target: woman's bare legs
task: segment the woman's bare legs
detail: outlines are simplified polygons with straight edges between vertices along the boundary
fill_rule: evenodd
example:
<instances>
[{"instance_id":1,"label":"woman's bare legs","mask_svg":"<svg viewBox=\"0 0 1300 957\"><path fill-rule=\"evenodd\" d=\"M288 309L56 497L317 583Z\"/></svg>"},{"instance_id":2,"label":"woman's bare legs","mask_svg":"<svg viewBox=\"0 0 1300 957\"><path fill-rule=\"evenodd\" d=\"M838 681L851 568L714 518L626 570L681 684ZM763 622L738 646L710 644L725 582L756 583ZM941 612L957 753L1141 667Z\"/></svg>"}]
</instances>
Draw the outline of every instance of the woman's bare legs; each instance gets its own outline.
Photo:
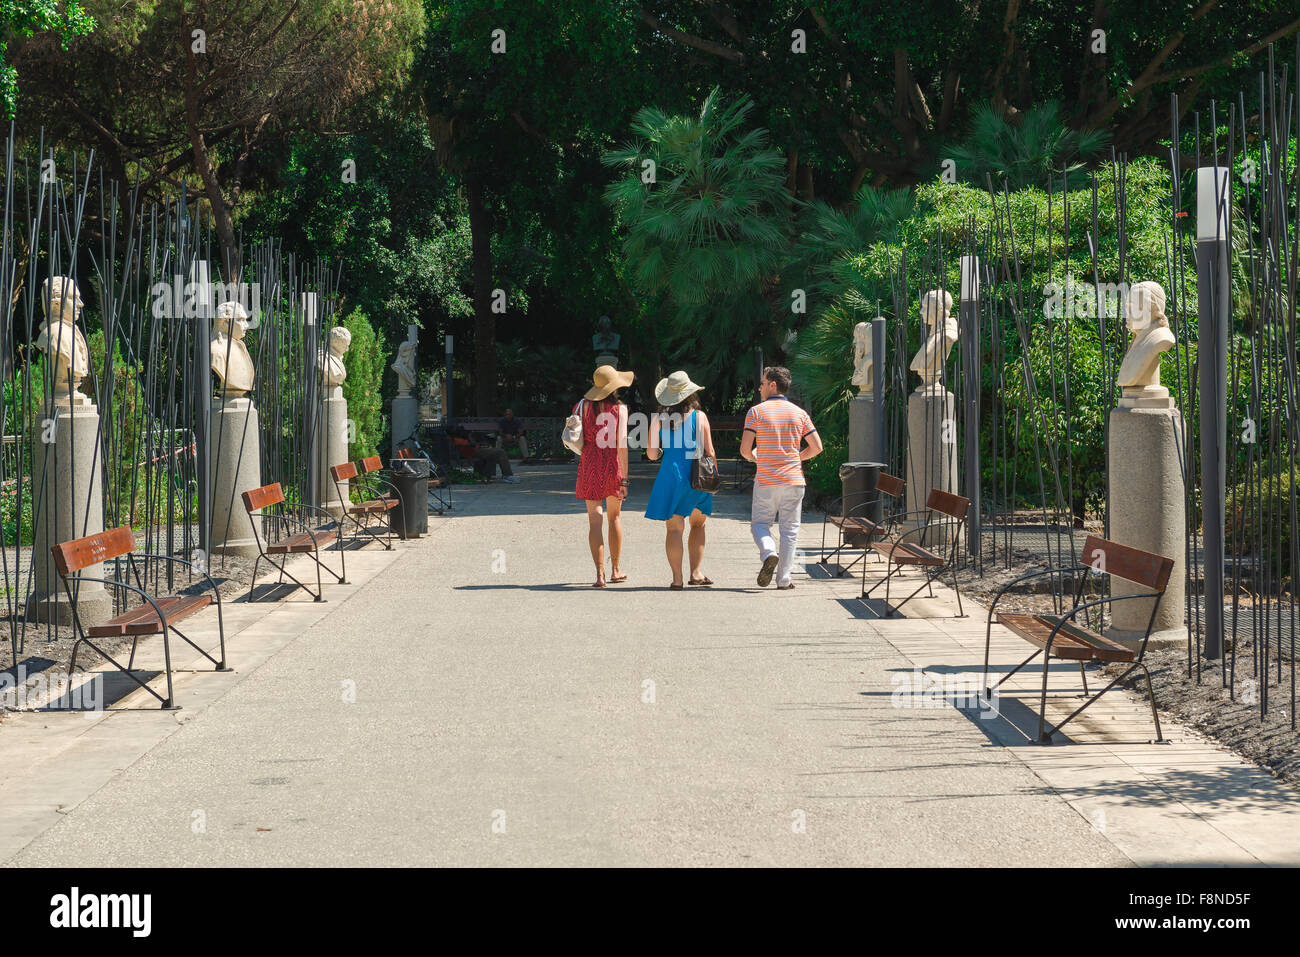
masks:
<instances>
[{"instance_id":1,"label":"woman's bare legs","mask_svg":"<svg viewBox=\"0 0 1300 957\"><path fill-rule=\"evenodd\" d=\"M682 516L674 515L666 521L666 553L673 575L672 585L683 586L682 566L683 560L683 532L685 520Z\"/></svg>"},{"instance_id":2,"label":"woman's bare legs","mask_svg":"<svg viewBox=\"0 0 1300 957\"><path fill-rule=\"evenodd\" d=\"M694 509L689 520L690 527L688 544L689 552L690 576L692 580L699 580L704 578L700 568L706 541L705 523L707 517L698 509Z\"/></svg>"},{"instance_id":3,"label":"woman's bare legs","mask_svg":"<svg viewBox=\"0 0 1300 957\"><path fill-rule=\"evenodd\" d=\"M621 513L622 499L617 495L606 498L606 503L609 525L609 548L612 568L611 579L617 579L623 577L620 571L620 563L623 534L621 519Z\"/></svg>"},{"instance_id":4,"label":"woman's bare legs","mask_svg":"<svg viewBox=\"0 0 1300 957\"><path fill-rule=\"evenodd\" d=\"M586 504L589 522L589 545L596 570L596 587L605 585L604 568L604 549L602 504L600 500L586 500Z\"/></svg>"}]
</instances>

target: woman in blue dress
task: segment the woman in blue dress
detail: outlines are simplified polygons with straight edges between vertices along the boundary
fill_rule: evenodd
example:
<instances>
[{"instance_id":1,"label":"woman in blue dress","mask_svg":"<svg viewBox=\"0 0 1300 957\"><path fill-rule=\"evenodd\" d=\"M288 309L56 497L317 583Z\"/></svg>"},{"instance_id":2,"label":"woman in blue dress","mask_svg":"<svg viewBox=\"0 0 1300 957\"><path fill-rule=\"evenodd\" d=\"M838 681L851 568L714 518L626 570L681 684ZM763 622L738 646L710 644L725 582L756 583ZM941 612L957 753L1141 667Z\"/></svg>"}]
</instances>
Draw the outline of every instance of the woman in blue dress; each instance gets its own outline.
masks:
<instances>
[{"instance_id":1,"label":"woman in blue dress","mask_svg":"<svg viewBox=\"0 0 1300 957\"><path fill-rule=\"evenodd\" d=\"M647 455L653 461L662 457L662 463L652 489L645 514L648 519L667 522L666 553L673 575L671 590L683 590L683 532L688 521L690 527L688 542L690 576L684 584L706 586L714 584L701 570L705 541L705 523L712 510L712 493L696 490L690 484L692 464L701 452L716 457L708 418L700 408L697 393L703 388L692 382L685 372L677 371L659 382L655 390L655 397L660 406L660 412L650 430Z\"/></svg>"}]
</instances>

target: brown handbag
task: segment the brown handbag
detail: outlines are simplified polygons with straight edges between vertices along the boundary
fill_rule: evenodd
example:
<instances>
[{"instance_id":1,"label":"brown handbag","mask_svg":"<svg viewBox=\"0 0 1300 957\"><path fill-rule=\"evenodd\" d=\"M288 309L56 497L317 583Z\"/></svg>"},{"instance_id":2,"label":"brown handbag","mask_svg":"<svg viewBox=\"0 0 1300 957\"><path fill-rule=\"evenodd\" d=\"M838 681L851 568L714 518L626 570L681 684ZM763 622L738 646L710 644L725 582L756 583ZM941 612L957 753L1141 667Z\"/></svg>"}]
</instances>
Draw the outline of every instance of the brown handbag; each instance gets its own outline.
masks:
<instances>
[{"instance_id":1,"label":"brown handbag","mask_svg":"<svg viewBox=\"0 0 1300 957\"><path fill-rule=\"evenodd\" d=\"M716 458L705 453L698 448L697 410L692 410L690 421L692 436L692 444L698 455L692 460L690 476L690 484L693 489L712 493L719 490L721 483Z\"/></svg>"},{"instance_id":2,"label":"brown handbag","mask_svg":"<svg viewBox=\"0 0 1300 957\"><path fill-rule=\"evenodd\" d=\"M719 490L721 482L717 461L714 457L706 454L702 454L692 462L690 482L692 489L713 493Z\"/></svg>"}]
</instances>

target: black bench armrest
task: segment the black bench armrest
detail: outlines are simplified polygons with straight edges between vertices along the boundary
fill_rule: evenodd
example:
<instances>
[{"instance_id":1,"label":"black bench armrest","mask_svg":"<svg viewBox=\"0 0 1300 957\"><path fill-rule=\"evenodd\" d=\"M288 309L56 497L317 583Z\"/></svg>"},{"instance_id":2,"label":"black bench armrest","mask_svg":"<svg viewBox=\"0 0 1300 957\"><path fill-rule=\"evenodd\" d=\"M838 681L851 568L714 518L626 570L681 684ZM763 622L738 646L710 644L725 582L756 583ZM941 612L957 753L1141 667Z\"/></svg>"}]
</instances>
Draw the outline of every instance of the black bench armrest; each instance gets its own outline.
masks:
<instances>
[{"instance_id":1,"label":"black bench armrest","mask_svg":"<svg viewBox=\"0 0 1300 957\"><path fill-rule=\"evenodd\" d=\"M933 522L934 510L929 508L920 510L895 512L890 516L889 527L893 528L910 516L926 516L927 520L925 524L901 533L894 539L895 543L902 544L907 536L923 532L930 528ZM945 515L937 524L941 526L948 522L957 523L956 519Z\"/></svg>"},{"instance_id":2,"label":"black bench armrest","mask_svg":"<svg viewBox=\"0 0 1300 957\"><path fill-rule=\"evenodd\" d=\"M1065 566L1031 573L1018 577L999 590L989 607L988 620L991 624L996 605L1003 595L1019 583L1036 578L1068 573L1075 574L1081 571L1089 571L1091 566L1080 564L1081 565Z\"/></svg>"},{"instance_id":3,"label":"black bench armrest","mask_svg":"<svg viewBox=\"0 0 1300 957\"><path fill-rule=\"evenodd\" d=\"M332 523L336 523L335 517L325 509L317 506L309 505L305 503L294 503L291 507L295 509L305 509L312 512L318 513L324 516Z\"/></svg>"},{"instance_id":4,"label":"black bench armrest","mask_svg":"<svg viewBox=\"0 0 1300 957\"><path fill-rule=\"evenodd\" d=\"M220 605L221 601L220 593L215 581L205 569L201 569L194 563L178 557L154 553L136 551L128 554L132 556L160 560L186 566L204 577L207 581L207 586L211 588L216 596L217 604Z\"/></svg>"},{"instance_id":5,"label":"black bench armrest","mask_svg":"<svg viewBox=\"0 0 1300 957\"><path fill-rule=\"evenodd\" d=\"M295 525L310 533L318 530L302 520L287 514L282 502L282 506L276 514L269 516L273 519L285 523L287 534L289 524ZM304 507L311 508L311 506L305 506ZM292 507L300 507L296 505ZM333 516L329 517L333 520Z\"/></svg>"}]
</instances>

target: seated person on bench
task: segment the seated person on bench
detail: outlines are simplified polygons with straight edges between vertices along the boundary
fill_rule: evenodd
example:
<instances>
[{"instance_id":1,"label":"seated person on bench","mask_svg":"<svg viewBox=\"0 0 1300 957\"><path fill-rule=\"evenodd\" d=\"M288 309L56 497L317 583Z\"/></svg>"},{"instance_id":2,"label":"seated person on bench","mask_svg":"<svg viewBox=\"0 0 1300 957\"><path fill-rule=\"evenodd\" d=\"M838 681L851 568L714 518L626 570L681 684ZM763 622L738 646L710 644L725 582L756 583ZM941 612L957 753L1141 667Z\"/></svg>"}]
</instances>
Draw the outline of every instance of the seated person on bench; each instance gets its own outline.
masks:
<instances>
[{"instance_id":1,"label":"seated person on bench","mask_svg":"<svg viewBox=\"0 0 1300 957\"><path fill-rule=\"evenodd\" d=\"M490 480L496 469L499 468L505 482L516 483L520 480L513 474L507 453L501 449L477 445L463 427L454 427L448 431L452 441L462 458L471 462L476 472Z\"/></svg>"},{"instance_id":2,"label":"seated person on bench","mask_svg":"<svg viewBox=\"0 0 1300 957\"><path fill-rule=\"evenodd\" d=\"M504 417L498 419L498 432L496 442L496 448L504 450L508 442L517 442L520 450L521 459L528 459L528 443L521 420L514 416L513 409L506 409Z\"/></svg>"}]
</instances>

